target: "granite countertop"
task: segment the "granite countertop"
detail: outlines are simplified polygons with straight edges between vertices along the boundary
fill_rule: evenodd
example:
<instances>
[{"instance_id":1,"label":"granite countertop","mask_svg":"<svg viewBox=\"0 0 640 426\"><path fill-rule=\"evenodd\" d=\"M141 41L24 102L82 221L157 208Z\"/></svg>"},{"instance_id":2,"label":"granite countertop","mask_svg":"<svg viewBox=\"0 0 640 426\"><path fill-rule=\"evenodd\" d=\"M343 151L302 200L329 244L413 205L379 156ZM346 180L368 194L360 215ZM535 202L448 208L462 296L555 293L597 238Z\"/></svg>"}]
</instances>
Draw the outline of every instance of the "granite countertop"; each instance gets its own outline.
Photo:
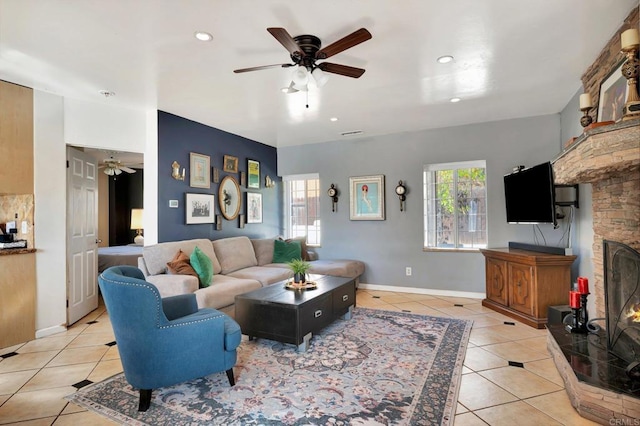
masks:
<instances>
[{"instance_id":1,"label":"granite countertop","mask_svg":"<svg viewBox=\"0 0 640 426\"><path fill-rule=\"evenodd\" d=\"M35 248L10 248L6 249L0 249L0 256L7 255L24 254L33 253L37 252Z\"/></svg>"}]
</instances>

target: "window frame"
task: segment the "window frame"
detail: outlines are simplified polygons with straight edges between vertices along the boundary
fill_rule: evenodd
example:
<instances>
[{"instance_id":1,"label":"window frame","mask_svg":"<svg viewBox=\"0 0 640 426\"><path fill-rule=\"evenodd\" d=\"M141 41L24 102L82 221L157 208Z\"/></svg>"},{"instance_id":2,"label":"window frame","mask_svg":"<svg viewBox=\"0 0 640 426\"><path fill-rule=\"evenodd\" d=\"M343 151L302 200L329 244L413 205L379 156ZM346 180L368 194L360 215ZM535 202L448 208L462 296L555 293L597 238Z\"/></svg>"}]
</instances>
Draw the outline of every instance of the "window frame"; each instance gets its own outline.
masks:
<instances>
[{"instance_id":1,"label":"window frame","mask_svg":"<svg viewBox=\"0 0 640 426\"><path fill-rule=\"evenodd\" d=\"M307 214L307 218L309 218L309 212L308 181L314 180L317 184L317 191L318 203L315 217L319 224L319 229L315 231L317 238L317 243L309 239L309 224L305 225L307 229L307 246L314 247L321 247L322 238L321 215L320 201L321 197L320 180L319 173L310 173L306 174L286 175L282 178L284 186L284 195L283 199L284 205L283 212L284 218L284 228L285 238L294 238L291 227L292 219L292 207L291 186L291 182L296 181L305 181L305 207Z\"/></svg>"},{"instance_id":2,"label":"window frame","mask_svg":"<svg viewBox=\"0 0 640 426\"><path fill-rule=\"evenodd\" d=\"M488 246L488 212L489 208L488 204L487 171L486 160L472 160L468 161L463 161L443 163L426 164L423 168L423 251L454 252L476 252ZM453 187L457 194L458 182L458 175L457 171L461 169L470 169L473 168L480 168L484 169L485 176L484 181L485 215L485 226L483 230L486 244L476 247L461 247L459 239L459 227L460 213L456 203L453 210L454 224L453 231L455 243L453 247L447 247L429 246L428 232L433 228L430 232L435 232L436 223L430 223L428 212L428 203L436 201L434 196L432 201L428 198L430 185L429 174L440 171L449 170L453 170L457 172L453 174Z\"/></svg>"}]
</instances>

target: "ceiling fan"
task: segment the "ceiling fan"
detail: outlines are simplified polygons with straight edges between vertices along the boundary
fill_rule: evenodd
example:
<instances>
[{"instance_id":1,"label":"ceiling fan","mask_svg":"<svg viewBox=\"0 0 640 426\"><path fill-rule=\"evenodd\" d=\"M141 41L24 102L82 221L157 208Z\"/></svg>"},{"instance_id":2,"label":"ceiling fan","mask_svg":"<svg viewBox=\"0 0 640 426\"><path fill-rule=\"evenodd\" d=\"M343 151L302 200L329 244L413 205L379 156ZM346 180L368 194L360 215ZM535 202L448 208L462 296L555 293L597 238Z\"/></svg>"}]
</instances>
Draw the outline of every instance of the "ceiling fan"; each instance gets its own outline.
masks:
<instances>
[{"instance_id":1,"label":"ceiling fan","mask_svg":"<svg viewBox=\"0 0 640 426\"><path fill-rule=\"evenodd\" d=\"M365 71L364 69L328 62L317 63L317 61L326 59L372 38L370 32L363 27L337 41L321 49L321 40L313 35L301 35L293 37L283 28L271 27L266 30L289 51L292 63L259 66L234 70L234 73L241 73L279 67L284 68L297 66L290 89L296 89L296 82L299 88L301 82L306 80L309 73L314 77L319 86L326 81L326 76L322 77L322 71L354 78L359 78Z\"/></svg>"},{"instance_id":2,"label":"ceiling fan","mask_svg":"<svg viewBox=\"0 0 640 426\"><path fill-rule=\"evenodd\" d=\"M98 167L104 169L103 172L110 176L115 176L120 175L123 171L127 173L134 173L137 171L124 165L121 161L111 157L108 159L104 159L103 162L104 164Z\"/></svg>"}]
</instances>

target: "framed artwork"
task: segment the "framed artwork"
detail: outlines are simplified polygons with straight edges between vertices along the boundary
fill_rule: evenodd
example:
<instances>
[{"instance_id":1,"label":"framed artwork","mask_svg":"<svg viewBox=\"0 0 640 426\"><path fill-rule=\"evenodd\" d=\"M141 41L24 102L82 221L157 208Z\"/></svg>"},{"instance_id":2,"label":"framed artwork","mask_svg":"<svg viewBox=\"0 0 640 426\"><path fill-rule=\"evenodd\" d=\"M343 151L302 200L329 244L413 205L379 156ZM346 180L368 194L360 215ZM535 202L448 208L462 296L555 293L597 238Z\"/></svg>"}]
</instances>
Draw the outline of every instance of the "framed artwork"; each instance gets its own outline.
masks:
<instances>
[{"instance_id":1,"label":"framed artwork","mask_svg":"<svg viewBox=\"0 0 640 426\"><path fill-rule=\"evenodd\" d=\"M209 172L210 168L210 157L206 155L190 152L190 186L198 188L210 188L210 176Z\"/></svg>"},{"instance_id":2,"label":"framed artwork","mask_svg":"<svg viewBox=\"0 0 640 426\"><path fill-rule=\"evenodd\" d=\"M244 228L245 226L246 221L245 216L244 214L240 214L239 217L239 228Z\"/></svg>"},{"instance_id":3,"label":"framed artwork","mask_svg":"<svg viewBox=\"0 0 640 426\"><path fill-rule=\"evenodd\" d=\"M238 171L238 158L233 156L228 155L224 155L223 160L223 171L231 173L237 173Z\"/></svg>"},{"instance_id":4,"label":"framed artwork","mask_svg":"<svg viewBox=\"0 0 640 426\"><path fill-rule=\"evenodd\" d=\"M198 224L215 223L215 217L214 213L215 209L215 204L214 195L210 194L200 194L186 193L186 201L185 205L186 217L186 224Z\"/></svg>"},{"instance_id":5,"label":"framed artwork","mask_svg":"<svg viewBox=\"0 0 640 426\"><path fill-rule=\"evenodd\" d=\"M219 169L214 167L213 169L212 167L213 183L217 183L216 184L220 182L219 175Z\"/></svg>"},{"instance_id":6,"label":"framed artwork","mask_svg":"<svg viewBox=\"0 0 640 426\"><path fill-rule=\"evenodd\" d=\"M216 215L216 230L222 230L222 219L220 214Z\"/></svg>"},{"instance_id":7,"label":"framed artwork","mask_svg":"<svg viewBox=\"0 0 640 426\"><path fill-rule=\"evenodd\" d=\"M247 192L247 224L256 223L262 223L262 193L255 193Z\"/></svg>"},{"instance_id":8,"label":"framed artwork","mask_svg":"<svg viewBox=\"0 0 640 426\"><path fill-rule=\"evenodd\" d=\"M247 162L248 177L247 178L247 188L258 189L260 188L260 163L257 161L248 159ZM252 222L247 222L250 223Z\"/></svg>"},{"instance_id":9,"label":"framed artwork","mask_svg":"<svg viewBox=\"0 0 640 426\"><path fill-rule=\"evenodd\" d=\"M350 220L385 220L385 202L384 198L385 190L385 179L384 175L371 175L373 176L350 177Z\"/></svg>"},{"instance_id":10,"label":"framed artwork","mask_svg":"<svg viewBox=\"0 0 640 426\"><path fill-rule=\"evenodd\" d=\"M237 180L232 176L225 176L222 180L219 189L219 205L222 215L228 220L233 220L238 216L241 206L241 192Z\"/></svg>"},{"instance_id":11,"label":"framed artwork","mask_svg":"<svg viewBox=\"0 0 640 426\"><path fill-rule=\"evenodd\" d=\"M240 185L244 187L246 184L246 173L243 171L241 171L240 174Z\"/></svg>"},{"instance_id":12,"label":"framed artwork","mask_svg":"<svg viewBox=\"0 0 640 426\"><path fill-rule=\"evenodd\" d=\"M599 98L597 122L610 121L617 121L621 119L623 115L623 109L627 98L628 88L627 79L622 75L621 70L622 66L625 61L623 60L601 81Z\"/></svg>"},{"instance_id":13,"label":"framed artwork","mask_svg":"<svg viewBox=\"0 0 640 426\"><path fill-rule=\"evenodd\" d=\"M169 207L172 208L178 208L179 206L179 201L174 199L170 199L172 200L169 200Z\"/></svg>"}]
</instances>

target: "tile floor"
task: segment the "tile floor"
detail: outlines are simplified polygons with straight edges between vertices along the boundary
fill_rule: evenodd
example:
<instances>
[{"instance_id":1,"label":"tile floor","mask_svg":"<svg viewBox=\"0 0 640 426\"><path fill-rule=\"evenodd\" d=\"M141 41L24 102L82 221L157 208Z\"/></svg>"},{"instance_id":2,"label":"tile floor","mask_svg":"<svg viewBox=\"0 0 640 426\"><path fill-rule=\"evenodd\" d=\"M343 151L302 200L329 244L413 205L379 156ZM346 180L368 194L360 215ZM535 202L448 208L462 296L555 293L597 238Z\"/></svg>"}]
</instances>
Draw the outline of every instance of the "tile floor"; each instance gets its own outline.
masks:
<instances>
[{"instance_id":1,"label":"tile floor","mask_svg":"<svg viewBox=\"0 0 640 426\"><path fill-rule=\"evenodd\" d=\"M534 329L516 321L514 326L503 324L514 320L481 306L480 300L474 299L376 291L359 289L357 297L357 306L475 320L465 360L455 420L455 424L464 426L483 425L586 425L595 424L579 416L571 406L556 368L546 349L546 331ZM28 426L61 425L93 425L114 424L104 418L66 401L63 397L77 391L73 385L86 380L97 382L122 371L117 346L109 346L114 340L108 316L102 304L98 309L62 333L0 350L0 424ZM509 366L508 361L522 362L525 368Z\"/></svg>"}]
</instances>

